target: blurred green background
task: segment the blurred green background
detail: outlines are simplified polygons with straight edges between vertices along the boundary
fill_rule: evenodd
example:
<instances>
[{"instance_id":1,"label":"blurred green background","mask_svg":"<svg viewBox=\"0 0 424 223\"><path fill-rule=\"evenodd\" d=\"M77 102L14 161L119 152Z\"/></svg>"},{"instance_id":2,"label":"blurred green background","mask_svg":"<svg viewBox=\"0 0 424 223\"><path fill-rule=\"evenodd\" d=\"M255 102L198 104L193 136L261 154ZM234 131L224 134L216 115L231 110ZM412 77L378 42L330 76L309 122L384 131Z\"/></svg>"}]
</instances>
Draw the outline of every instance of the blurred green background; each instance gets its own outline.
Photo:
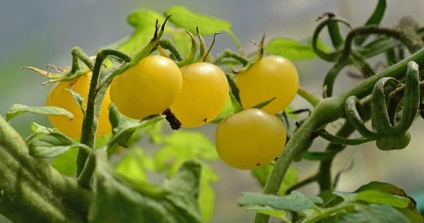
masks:
<instances>
[{"instance_id":1,"label":"blurred green background","mask_svg":"<svg viewBox=\"0 0 424 223\"><path fill-rule=\"evenodd\" d=\"M178 1L164 0L75 0L71 1L57 0L30 1L18 0L1 0L0 12L0 114L4 115L11 105L16 103L30 105L44 105L45 98L52 85L41 85L45 78L33 72L21 69L22 66L32 66L43 69L48 64L53 64L59 67L69 66L71 61L70 49L77 45L89 54L93 54L97 49L122 39L131 34L132 29L126 22L127 15L137 8L153 9L160 13L174 5L182 5L193 11L221 18L232 23L234 32L247 52L256 48L249 40L259 41L264 32L268 40L274 37L288 37L299 40L312 35L316 23L315 19L324 12L332 12L349 20L354 27L364 23L375 6L377 1L361 0L270 0L263 1L251 0L182 0ZM395 184L405 189L407 193L415 193L424 188L423 161L424 155L422 131L423 119L414 122L411 145L401 152L380 152L375 149L374 143L348 148L334 164L334 173L353 162L353 169L343 174L337 189L350 191L372 180L385 181ZM217 189L216 211L212 222L251 222L253 215L238 207L236 202L242 191L260 192L260 188L247 171L235 170L218 161L214 166L221 180L213 186ZM382 25L393 26L404 15L413 16L422 26L424 23L424 2L420 0L399 1L387 0L388 6ZM295 62L299 70L302 85L320 95L323 78L331 64L317 60L302 62ZM10 122L24 136L29 133L29 126L32 121L49 125L45 117L34 115L24 115ZM303 162L294 164L301 179L307 177L317 166L313 163ZM235 48L229 36L223 34L218 36L215 49ZM357 84L358 80L341 75L337 83L336 92L340 92L343 88ZM197 129L209 135L213 139L214 125ZM293 103L293 108L304 108L306 103L298 98ZM317 189L314 184L305 188L303 192L315 193Z\"/></svg>"}]
</instances>

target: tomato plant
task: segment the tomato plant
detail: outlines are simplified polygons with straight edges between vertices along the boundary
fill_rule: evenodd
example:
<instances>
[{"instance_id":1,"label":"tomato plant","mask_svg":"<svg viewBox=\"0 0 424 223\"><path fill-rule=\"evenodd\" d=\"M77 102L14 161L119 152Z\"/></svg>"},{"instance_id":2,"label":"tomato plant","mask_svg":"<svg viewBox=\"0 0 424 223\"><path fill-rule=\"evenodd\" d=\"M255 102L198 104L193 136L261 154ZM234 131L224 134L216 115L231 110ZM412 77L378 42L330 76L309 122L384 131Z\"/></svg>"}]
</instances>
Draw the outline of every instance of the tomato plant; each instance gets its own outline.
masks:
<instances>
[{"instance_id":1,"label":"tomato plant","mask_svg":"<svg viewBox=\"0 0 424 223\"><path fill-rule=\"evenodd\" d=\"M252 108L263 102L268 101L273 99L273 101L266 105L262 109L272 114L275 114L285 109L296 95L299 83L299 78L297 70L293 63L286 58L279 56L266 56L245 71L241 72L237 75L236 84L239 90L239 94L242 106L245 108Z\"/></svg>"},{"instance_id":2,"label":"tomato plant","mask_svg":"<svg viewBox=\"0 0 424 223\"><path fill-rule=\"evenodd\" d=\"M150 115L160 114L170 107L180 92L182 87L182 80L181 73L177 65L171 60L165 57L157 55L153 55L145 58L132 67L126 70L123 74L119 75L113 80L110 89L111 99L115 104L121 113L131 118L138 119L142 119Z\"/></svg>"},{"instance_id":3,"label":"tomato plant","mask_svg":"<svg viewBox=\"0 0 424 223\"><path fill-rule=\"evenodd\" d=\"M278 118L259 109L251 108L227 117L219 123L216 132L216 148L220 158L228 164L236 168L243 169L253 169L267 164L276 158L283 149L286 141L286 130L283 124Z\"/></svg>"},{"instance_id":4,"label":"tomato plant","mask_svg":"<svg viewBox=\"0 0 424 223\"><path fill-rule=\"evenodd\" d=\"M58 129L65 134L73 138L78 138L81 136L81 132L84 115L83 111L87 106L87 101L92 73L88 72L87 74L80 76L73 80L69 81L63 81L55 84L49 93L46 100L46 105L51 106L55 106L63 108L67 110L73 114L73 118L71 119L62 115L49 115L48 118L54 127ZM98 131L95 136L99 137L111 132L111 125L109 121L109 109L108 107L111 101L110 98L109 91L107 91L100 110ZM77 106L76 100L72 95L71 91L75 92L84 99L82 102L82 107Z\"/></svg>"},{"instance_id":5,"label":"tomato plant","mask_svg":"<svg viewBox=\"0 0 424 223\"><path fill-rule=\"evenodd\" d=\"M171 110L179 120L183 127L197 127L212 121L221 113L225 106L229 96L229 86L225 74L220 68L213 64L204 62L199 62L181 67L181 71L183 79L183 86L181 92L175 101L171 106Z\"/></svg>"},{"instance_id":6,"label":"tomato plant","mask_svg":"<svg viewBox=\"0 0 424 223\"><path fill-rule=\"evenodd\" d=\"M368 142L374 142L377 148L398 153L410 148L413 136L410 132L413 122L422 121L417 114L424 114L422 68L424 64L424 45L423 28L411 18L402 19L395 29L380 24L386 9L386 1L380 0L364 26L354 27L346 20L331 13L319 15L318 23L310 38L300 41L277 37L266 44L264 36L254 52L244 52L228 21L199 14L180 6L171 7L162 14L149 10L137 10L127 19L136 30L127 40L98 51L95 56L90 56L77 46L71 50L72 60L70 69L54 69L58 74L26 66L50 79L46 82L59 82L47 97L46 106L13 105L4 117L0 115L0 213L14 222L182 222L199 223L211 221L216 195L211 184L220 178L212 163L220 158L228 164L221 169L235 168L247 171L258 181L263 193L243 192L237 203L241 206L249 206L247 210L255 213L254 223L267 223L272 215L286 223L346 222L386 222L407 223L424 222L416 202L400 187L390 183L376 181L368 182L352 191L336 188L344 172L333 165L341 152ZM300 86L294 60L308 60L315 58L332 64L322 83L322 95ZM56 129L31 122L31 134L24 139L8 121L27 112L48 116ZM355 67L357 73L353 74L361 83L347 87L340 93L334 91L337 79L347 67ZM218 32L229 33L238 51L224 50L215 55L212 50ZM174 126L215 128L215 145L197 129L172 131L162 129L165 119L174 130ZM315 168L307 169L309 175L299 177L293 162L306 161L316 163ZM293 104L293 109L285 109L297 94L307 105ZM167 177L162 184L152 183L149 177L156 174ZM326 45L319 35L325 29L332 47ZM211 47L206 49L204 35L213 38ZM386 65L383 70L371 65L377 60ZM62 167L76 165L71 175ZM145 144L156 147L152 153L145 150ZM304 186L316 186L313 191ZM100 139L96 137L112 131Z\"/></svg>"}]
</instances>

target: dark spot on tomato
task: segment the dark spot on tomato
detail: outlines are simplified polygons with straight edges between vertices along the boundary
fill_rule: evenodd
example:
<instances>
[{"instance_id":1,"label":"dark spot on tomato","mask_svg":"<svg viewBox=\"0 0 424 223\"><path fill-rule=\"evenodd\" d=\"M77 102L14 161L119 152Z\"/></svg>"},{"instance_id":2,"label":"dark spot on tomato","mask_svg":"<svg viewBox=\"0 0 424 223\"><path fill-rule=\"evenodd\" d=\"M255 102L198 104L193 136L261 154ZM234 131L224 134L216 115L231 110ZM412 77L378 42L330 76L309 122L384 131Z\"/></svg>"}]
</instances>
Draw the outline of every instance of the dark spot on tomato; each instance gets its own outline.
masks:
<instances>
[{"instance_id":1,"label":"dark spot on tomato","mask_svg":"<svg viewBox=\"0 0 424 223\"><path fill-rule=\"evenodd\" d=\"M278 157L276 157L275 156L274 161L277 161L278 159Z\"/></svg>"},{"instance_id":2,"label":"dark spot on tomato","mask_svg":"<svg viewBox=\"0 0 424 223\"><path fill-rule=\"evenodd\" d=\"M256 166L258 166L258 167L262 165L259 163L257 163Z\"/></svg>"},{"instance_id":3,"label":"dark spot on tomato","mask_svg":"<svg viewBox=\"0 0 424 223\"><path fill-rule=\"evenodd\" d=\"M207 118L203 119L203 122L206 123L207 123Z\"/></svg>"}]
</instances>

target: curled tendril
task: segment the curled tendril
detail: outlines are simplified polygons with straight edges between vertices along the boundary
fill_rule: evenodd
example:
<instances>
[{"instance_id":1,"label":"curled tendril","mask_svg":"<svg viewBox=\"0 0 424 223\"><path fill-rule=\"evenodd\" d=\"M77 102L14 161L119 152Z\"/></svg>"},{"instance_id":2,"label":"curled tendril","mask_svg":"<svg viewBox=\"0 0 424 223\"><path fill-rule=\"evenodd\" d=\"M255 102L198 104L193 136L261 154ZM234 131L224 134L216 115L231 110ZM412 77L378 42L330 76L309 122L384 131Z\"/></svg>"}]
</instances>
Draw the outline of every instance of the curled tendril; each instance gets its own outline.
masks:
<instances>
[{"instance_id":1,"label":"curled tendril","mask_svg":"<svg viewBox=\"0 0 424 223\"><path fill-rule=\"evenodd\" d=\"M361 102L354 96L350 96L345 103L345 113L347 118L353 127L365 138L377 140L377 146L381 149L402 149L408 145L410 138L408 131L418 111L420 103L419 68L417 63L409 61L405 79L405 83L401 84L398 80L388 77L383 78L378 81L374 87L371 97L371 120L375 131L369 130L366 126L360 114L361 108ZM400 89L404 89L403 97L399 99L397 104L392 106L397 107L401 106L401 109L393 109L402 113L398 116L397 112L389 113L390 109L387 102L393 92L400 92ZM324 137L331 139L329 136L324 134Z\"/></svg>"},{"instance_id":2,"label":"curled tendril","mask_svg":"<svg viewBox=\"0 0 424 223\"><path fill-rule=\"evenodd\" d=\"M333 16L329 16L326 20L322 21L316 28L313 34L312 41L312 43L313 49L318 56L322 59L331 62L333 62L337 60L340 54L340 50L336 48L342 45L342 41L339 28L337 23L341 23L346 25L346 26L350 27L350 24L345 20L344 19ZM330 36L336 49L335 51L328 53L319 48L318 40L321 32L325 27L328 27Z\"/></svg>"}]
</instances>

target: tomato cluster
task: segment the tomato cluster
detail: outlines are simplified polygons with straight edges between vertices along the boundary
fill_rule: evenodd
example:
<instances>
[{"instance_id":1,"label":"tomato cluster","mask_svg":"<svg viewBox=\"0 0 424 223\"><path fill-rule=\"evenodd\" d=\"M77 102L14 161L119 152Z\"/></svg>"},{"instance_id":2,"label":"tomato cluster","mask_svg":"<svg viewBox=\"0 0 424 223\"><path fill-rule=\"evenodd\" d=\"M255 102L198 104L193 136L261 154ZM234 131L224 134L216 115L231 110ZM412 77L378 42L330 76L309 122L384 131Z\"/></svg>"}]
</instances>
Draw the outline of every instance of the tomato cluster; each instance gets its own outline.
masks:
<instances>
[{"instance_id":1,"label":"tomato cluster","mask_svg":"<svg viewBox=\"0 0 424 223\"><path fill-rule=\"evenodd\" d=\"M229 98L229 85L225 73L216 65L205 62L196 62L180 67L172 60L167 57L158 55L149 55L114 78L106 95L100 111L97 136L101 136L111 131L111 127L108 118L108 107L111 100L123 115L135 119L140 120L155 114L161 114L169 109L180 122L182 127L197 127L212 121L222 112ZM290 61L278 56L269 56L262 59L237 75L235 83L239 91L240 102L244 110L224 118L219 124L216 131L216 146L218 154L227 164L240 169L252 169L267 164L277 157L284 147L286 140L286 130L281 120L275 114L285 109L292 100L296 94L299 80L296 69ZM88 94L91 77L91 72L68 82L60 82L52 89L47 99L47 105L59 106L68 110L74 114L74 119L70 120L62 116L48 116L54 126L64 133L74 138L80 137L82 122L84 116L81 108L77 106L70 92L63 89L70 89L86 98ZM268 101L269 103L259 109L255 107Z\"/></svg>"},{"instance_id":2,"label":"tomato cluster","mask_svg":"<svg viewBox=\"0 0 424 223\"><path fill-rule=\"evenodd\" d=\"M286 140L286 130L281 120L274 115L286 108L296 95L299 83L298 73L295 67L290 61L285 58L277 56L269 56L263 58L257 63L237 75L236 84L239 91L240 101L245 110L225 118L218 126L216 133L216 147L219 155L226 163L236 168L243 169L252 169L267 164L277 157L284 147ZM253 108L267 101L271 101L260 109Z\"/></svg>"}]
</instances>

